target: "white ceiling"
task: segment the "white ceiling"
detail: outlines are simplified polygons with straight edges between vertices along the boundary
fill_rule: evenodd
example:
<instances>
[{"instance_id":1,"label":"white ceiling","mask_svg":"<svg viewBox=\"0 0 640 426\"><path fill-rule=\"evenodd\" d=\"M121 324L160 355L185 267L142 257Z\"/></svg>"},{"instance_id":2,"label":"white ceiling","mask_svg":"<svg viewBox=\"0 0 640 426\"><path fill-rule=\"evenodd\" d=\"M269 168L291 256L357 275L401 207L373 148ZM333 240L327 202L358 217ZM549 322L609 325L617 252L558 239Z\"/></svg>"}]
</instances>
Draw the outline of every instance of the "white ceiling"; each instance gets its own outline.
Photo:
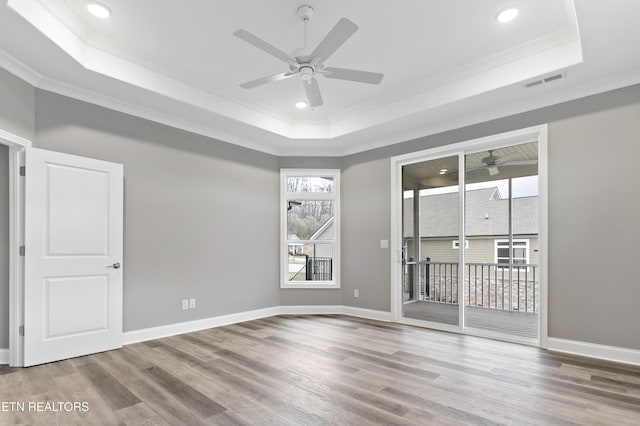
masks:
<instances>
[{"instance_id":1,"label":"white ceiling","mask_svg":"<svg viewBox=\"0 0 640 426\"><path fill-rule=\"evenodd\" d=\"M636 44L640 38L640 2L636 0L484 0L429 1L423 0L281 0L191 1L104 0L113 11L112 19L100 21L86 11L86 0L0 0L0 65L38 87L223 140L278 155L345 155L640 82L640 57ZM245 29L288 53L303 45L303 26L295 11L302 4L312 4L316 13L309 25L309 46L314 47L343 16L355 22L360 28L324 65L385 73L384 81L377 86L317 77L326 104L313 110L296 110L294 102L305 98L301 80L294 78L247 90L238 84L287 70L287 65L233 36L234 30ZM521 10L517 20L507 24L497 23L495 15L509 5ZM525 90L524 83L562 71L563 79Z\"/></svg>"}]
</instances>

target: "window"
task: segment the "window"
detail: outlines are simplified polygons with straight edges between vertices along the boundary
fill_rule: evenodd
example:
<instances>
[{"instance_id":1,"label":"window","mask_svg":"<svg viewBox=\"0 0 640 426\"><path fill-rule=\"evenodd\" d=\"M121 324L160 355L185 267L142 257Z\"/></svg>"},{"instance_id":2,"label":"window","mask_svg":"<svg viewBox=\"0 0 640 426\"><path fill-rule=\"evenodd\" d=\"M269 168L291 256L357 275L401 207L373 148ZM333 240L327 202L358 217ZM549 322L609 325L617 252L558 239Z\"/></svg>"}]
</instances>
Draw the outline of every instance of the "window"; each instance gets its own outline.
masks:
<instances>
[{"instance_id":1,"label":"window","mask_svg":"<svg viewBox=\"0 0 640 426\"><path fill-rule=\"evenodd\" d=\"M281 169L281 287L286 288L339 288L339 257L340 203L340 170L327 170Z\"/></svg>"},{"instance_id":2,"label":"window","mask_svg":"<svg viewBox=\"0 0 640 426\"><path fill-rule=\"evenodd\" d=\"M453 240L452 243L452 249L459 249L460 244L459 241L460 240ZM465 240L465 249L469 249L469 240Z\"/></svg>"},{"instance_id":3,"label":"window","mask_svg":"<svg viewBox=\"0 0 640 426\"><path fill-rule=\"evenodd\" d=\"M512 249L512 264L516 266L529 264L529 239L514 239ZM509 240L505 239L495 240L495 262L501 267L509 267L510 258L509 253Z\"/></svg>"}]
</instances>

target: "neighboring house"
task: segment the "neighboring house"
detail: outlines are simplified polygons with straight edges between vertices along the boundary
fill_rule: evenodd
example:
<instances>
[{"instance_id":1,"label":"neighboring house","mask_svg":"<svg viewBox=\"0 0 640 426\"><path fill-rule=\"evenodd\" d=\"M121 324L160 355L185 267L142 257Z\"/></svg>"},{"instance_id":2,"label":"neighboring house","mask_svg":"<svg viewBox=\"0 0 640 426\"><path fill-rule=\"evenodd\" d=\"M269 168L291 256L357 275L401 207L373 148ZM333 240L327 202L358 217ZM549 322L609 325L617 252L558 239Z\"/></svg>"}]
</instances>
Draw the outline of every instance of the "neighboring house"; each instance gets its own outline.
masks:
<instances>
[{"instance_id":1,"label":"neighboring house","mask_svg":"<svg viewBox=\"0 0 640 426\"><path fill-rule=\"evenodd\" d=\"M330 280L333 273L333 245L331 241L334 237L335 229L334 217L332 216L324 222L314 234L309 237L310 242L295 244L289 244L289 280ZM289 240L300 240L296 235L289 235ZM323 244L322 240L330 241ZM306 252L309 256L304 256Z\"/></svg>"},{"instance_id":2,"label":"neighboring house","mask_svg":"<svg viewBox=\"0 0 640 426\"><path fill-rule=\"evenodd\" d=\"M332 258L333 256L332 244L324 244L320 242L316 242L314 241L330 240L334 238L335 230L334 218L332 215L309 239L315 242L313 244L314 248L313 252L315 255L315 257L322 258Z\"/></svg>"},{"instance_id":3,"label":"neighboring house","mask_svg":"<svg viewBox=\"0 0 640 426\"><path fill-rule=\"evenodd\" d=\"M508 263L508 235L509 199L501 197L498 187L466 191L466 237L465 246L467 263ZM458 192L420 196L420 205L421 255L422 259L429 258L433 262L457 262L459 254L458 223ZM538 264L538 196L513 198L514 263ZM404 220L404 240L410 258L413 252L413 234L412 199L406 199L405 203Z\"/></svg>"}]
</instances>

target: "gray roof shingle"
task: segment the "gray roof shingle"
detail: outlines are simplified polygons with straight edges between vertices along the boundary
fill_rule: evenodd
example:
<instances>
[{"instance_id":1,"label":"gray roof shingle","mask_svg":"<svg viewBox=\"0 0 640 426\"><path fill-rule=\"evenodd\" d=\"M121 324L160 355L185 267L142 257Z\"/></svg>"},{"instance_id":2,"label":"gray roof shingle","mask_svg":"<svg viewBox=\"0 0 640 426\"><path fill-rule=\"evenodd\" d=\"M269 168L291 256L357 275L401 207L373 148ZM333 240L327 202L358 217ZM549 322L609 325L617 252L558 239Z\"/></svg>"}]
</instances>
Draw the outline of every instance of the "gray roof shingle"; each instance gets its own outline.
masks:
<instances>
[{"instance_id":1,"label":"gray roof shingle","mask_svg":"<svg viewBox=\"0 0 640 426\"><path fill-rule=\"evenodd\" d=\"M508 235L508 220L509 200L501 198L497 188L485 188L466 192L466 236L495 235ZM444 194L428 195L420 197L421 218L420 222L422 237L455 237L458 233L458 193L446 193ZM513 234L538 234L538 196L513 198ZM413 237L412 206L412 199L405 199L405 217L404 233L405 237Z\"/></svg>"}]
</instances>

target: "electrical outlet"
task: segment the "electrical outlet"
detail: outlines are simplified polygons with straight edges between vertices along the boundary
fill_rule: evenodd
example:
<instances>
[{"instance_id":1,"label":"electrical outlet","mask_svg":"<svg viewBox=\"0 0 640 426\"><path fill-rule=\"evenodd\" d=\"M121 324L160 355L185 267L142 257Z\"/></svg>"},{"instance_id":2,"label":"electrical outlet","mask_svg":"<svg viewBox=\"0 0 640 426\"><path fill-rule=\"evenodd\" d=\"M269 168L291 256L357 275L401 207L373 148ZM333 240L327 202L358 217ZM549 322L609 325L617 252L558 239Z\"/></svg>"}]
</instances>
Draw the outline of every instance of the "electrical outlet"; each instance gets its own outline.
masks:
<instances>
[{"instance_id":1,"label":"electrical outlet","mask_svg":"<svg viewBox=\"0 0 640 426\"><path fill-rule=\"evenodd\" d=\"M357 298L359 297L359 289L354 289L354 297Z\"/></svg>"},{"instance_id":2,"label":"electrical outlet","mask_svg":"<svg viewBox=\"0 0 640 426\"><path fill-rule=\"evenodd\" d=\"M189 308L195 308L196 306L196 300L197 299L193 298L189 300Z\"/></svg>"},{"instance_id":3,"label":"electrical outlet","mask_svg":"<svg viewBox=\"0 0 640 426\"><path fill-rule=\"evenodd\" d=\"M189 301L188 299L184 299L183 301L182 299L182 309L185 310L189 309Z\"/></svg>"}]
</instances>

